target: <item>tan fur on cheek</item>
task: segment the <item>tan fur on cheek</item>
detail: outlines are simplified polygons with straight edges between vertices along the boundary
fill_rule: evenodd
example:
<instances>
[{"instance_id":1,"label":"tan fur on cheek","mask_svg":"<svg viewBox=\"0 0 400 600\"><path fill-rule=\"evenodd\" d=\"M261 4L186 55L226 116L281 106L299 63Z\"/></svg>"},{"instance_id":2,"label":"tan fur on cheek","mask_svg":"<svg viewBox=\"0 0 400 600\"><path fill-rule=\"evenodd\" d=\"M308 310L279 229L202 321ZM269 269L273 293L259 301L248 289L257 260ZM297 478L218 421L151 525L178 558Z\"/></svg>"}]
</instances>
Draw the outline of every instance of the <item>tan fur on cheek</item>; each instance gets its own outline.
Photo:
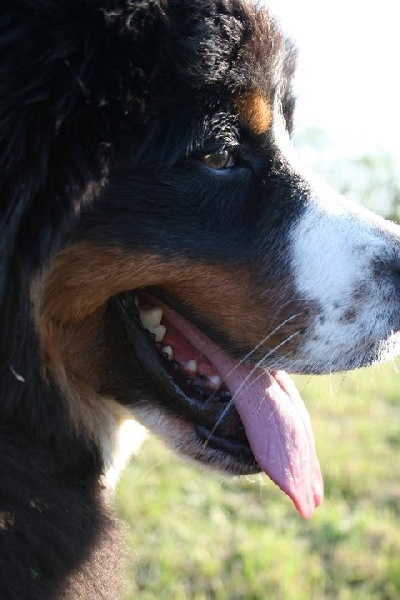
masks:
<instances>
[{"instance_id":1,"label":"tan fur on cheek","mask_svg":"<svg viewBox=\"0 0 400 600\"><path fill-rule=\"evenodd\" d=\"M294 291L290 289L290 280L278 279L263 282L251 268L241 265L208 264L182 259L166 259L158 255L144 254L136 255L118 248L103 248L87 243L81 243L66 250L55 259L45 279L41 317L44 323L53 322L66 325L72 332L74 327L83 328L79 335L80 340L92 335L88 329L93 319L101 325L101 311L108 298L123 291L156 285L164 289L199 316L221 331L237 346L255 347L262 338L287 319L292 319L287 326L281 326L269 339L270 345L277 345L292 332L307 326L308 318L303 304L296 304ZM297 347L297 340L285 348L286 352ZM294 313L299 313L299 317L293 318Z\"/></svg>"},{"instance_id":2,"label":"tan fur on cheek","mask_svg":"<svg viewBox=\"0 0 400 600\"><path fill-rule=\"evenodd\" d=\"M53 380L62 392L68 403L72 425L78 430L83 430L93 440L97 441L108 436L108 430L112 430L112 425L107 404L95 391L96 387L96 381L100 367L99 361L101 354L97 345L98 332L100 327L100 315L96 313L83 323L61 323L54 319L44 319L41 314L38 321L38 330L40 334L46 378Z\"/></svg>"}]
</instances>

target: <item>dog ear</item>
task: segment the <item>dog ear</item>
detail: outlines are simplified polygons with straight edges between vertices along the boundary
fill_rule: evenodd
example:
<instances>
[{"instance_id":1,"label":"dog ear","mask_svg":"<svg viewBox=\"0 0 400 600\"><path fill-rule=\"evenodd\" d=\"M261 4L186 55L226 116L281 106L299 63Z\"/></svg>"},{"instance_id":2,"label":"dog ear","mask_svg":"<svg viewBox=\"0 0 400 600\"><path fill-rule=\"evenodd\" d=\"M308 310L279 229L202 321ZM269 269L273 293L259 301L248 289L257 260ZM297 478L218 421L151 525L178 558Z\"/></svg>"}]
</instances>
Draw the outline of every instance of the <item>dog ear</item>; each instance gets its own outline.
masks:
<instances>
[{"instance_id":1,"label":"dog ear","mask_svg":"<svg viewBox=\"0 0 400 600\"><path fill-rule=\"evenodd\" d=\"M52 158L53 152L62 123L76 99L78 85L71 85L71 77L68 73L67 57L71 50L67 43L58 40L56 31L52 30L40 14L30 10L19 3L10 1L2 10L0 21L0 241L0 299L7 278L10 260L13 256L27 265L30 270L40 267L59 232L60 226L73 208L69 195L58 196L56 183L58 166Z\"/></svg>"},{"instance_id":2,"label":"dog ear","mask_svg":"<svg viewBox=\"0 0 400 600\"><path fill-rule=\"evenodd\" d=\"M107 96L118 98L124 96L117 68L106 59L113 49L111 35L107 37L104 13L88 2L61 2L49 0L34 2L23 0L3 0L0 21L0 303L12 260L13 266L20 265L25 273L32 274L42 267L64 230L105 178L105 165L111 144L109 139L110 121L114 115L125 115L122 101L113 103Z\"/></svg>"}]
</instances>

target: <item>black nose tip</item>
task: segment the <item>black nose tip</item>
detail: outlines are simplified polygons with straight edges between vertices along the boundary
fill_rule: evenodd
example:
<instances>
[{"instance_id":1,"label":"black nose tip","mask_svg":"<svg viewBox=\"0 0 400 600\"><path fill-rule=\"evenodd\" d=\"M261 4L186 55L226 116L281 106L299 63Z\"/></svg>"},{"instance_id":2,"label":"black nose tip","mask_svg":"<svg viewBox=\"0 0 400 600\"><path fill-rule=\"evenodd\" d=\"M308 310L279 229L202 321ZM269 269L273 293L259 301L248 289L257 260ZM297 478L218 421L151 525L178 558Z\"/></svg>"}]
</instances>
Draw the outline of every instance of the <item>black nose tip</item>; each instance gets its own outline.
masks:
<instances>
[{"instance_id":1,"label":"black nose tip","mask_svg":"<svg viewBox=\"0 0 400 600\"><path fill-rule=\"evenodd\" d=\"M383 259L376 261L374 267L374 278L380 289L384 297L390 296L391 302L396 301L400 305L400 256L396 256L386 261ZM397 297L393 297L394 294Z\"/></svg>"}]
</instances>

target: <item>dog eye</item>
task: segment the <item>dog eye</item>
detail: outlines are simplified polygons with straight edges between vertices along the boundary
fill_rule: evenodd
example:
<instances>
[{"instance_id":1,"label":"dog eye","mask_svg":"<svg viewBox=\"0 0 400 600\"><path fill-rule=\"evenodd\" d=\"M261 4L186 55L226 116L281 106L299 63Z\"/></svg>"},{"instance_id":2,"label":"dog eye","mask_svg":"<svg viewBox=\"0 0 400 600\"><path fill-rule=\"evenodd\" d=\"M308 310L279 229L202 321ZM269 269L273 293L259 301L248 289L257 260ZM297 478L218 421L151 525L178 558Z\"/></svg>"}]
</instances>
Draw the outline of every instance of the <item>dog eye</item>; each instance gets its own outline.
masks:
<instances>
[{"instance_id":1,"label":"dog eye","mask_svg":"<svg viewBox=\"0 0 400 600\"><path fill-rule=\"evenodd\" d=\"M221 170L231 168L235 166L235 159L233 154L227 150L222 150L219 152L204 155L200 158L205 165L214 170Z\"/></svg>"}]
</instances>

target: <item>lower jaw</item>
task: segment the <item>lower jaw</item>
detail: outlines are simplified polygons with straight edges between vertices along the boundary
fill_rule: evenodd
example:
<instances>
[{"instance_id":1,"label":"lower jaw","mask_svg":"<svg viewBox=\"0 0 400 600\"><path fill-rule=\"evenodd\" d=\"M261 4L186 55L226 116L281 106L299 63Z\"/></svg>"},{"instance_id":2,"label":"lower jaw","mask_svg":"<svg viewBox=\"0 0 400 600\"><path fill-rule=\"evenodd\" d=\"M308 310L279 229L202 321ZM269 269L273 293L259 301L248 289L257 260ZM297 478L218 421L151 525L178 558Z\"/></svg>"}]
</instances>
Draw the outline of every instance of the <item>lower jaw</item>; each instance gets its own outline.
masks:
<instances>
[{"instance_id":1,"label":"lower jaw","mask_svg":"<svg viewBox=\"0 0 400 600\"><path fill-rule=\"evenodd\" d=\"M218 473L233 476L251 475L262 472L249 446L232 444L224 438L221 439L198 426L194 423L178 414L174 414L165 404L158 394L154 395L155 405L138 407L133 410L135 418L157 437L163 441L165 445L181 456L198 465L202 465Z\"/></svg>"},{"instance_id":2,"label":"lower jaw","mask_svg":"<svg viewBox=\"0 0 400 600\"><path fill-rule=\"evenodd\" d=\"M220 464L216 463L215 466L221 470L227 471L233 474L251 474L259 472L261 470L254 456L248 443L239 443L228 438L218 436L212 433L202 426L198 425L193 427L203 446L204 451L209 451L218 452L217 456L221 458Z\"/></svg>"}]
</instances>

